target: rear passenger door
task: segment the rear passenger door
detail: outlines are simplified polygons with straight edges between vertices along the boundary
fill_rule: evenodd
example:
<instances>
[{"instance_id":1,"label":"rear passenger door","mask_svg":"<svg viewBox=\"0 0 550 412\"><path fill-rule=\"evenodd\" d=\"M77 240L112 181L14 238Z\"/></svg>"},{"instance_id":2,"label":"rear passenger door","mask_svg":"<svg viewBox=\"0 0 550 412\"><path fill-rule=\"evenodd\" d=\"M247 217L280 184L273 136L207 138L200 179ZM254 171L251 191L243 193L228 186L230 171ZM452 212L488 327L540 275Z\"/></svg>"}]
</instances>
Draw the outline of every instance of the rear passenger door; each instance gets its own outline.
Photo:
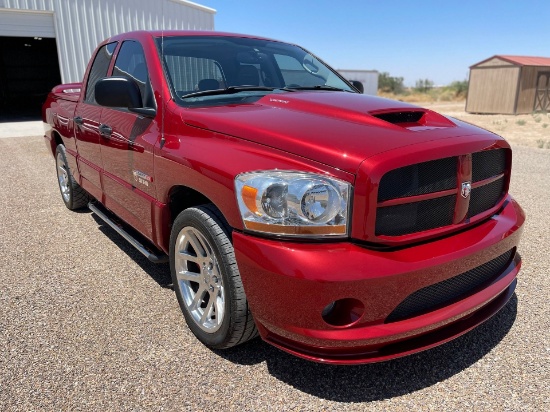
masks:
<instances>
[{"instance_id":1,"label":"rear passenger door","mask_svg":"<svg viewBox=\"0 0 550 412\"><path fill-rule=\"evenodd\" d=\"M99 200L102 198L101 171L102 162L100 144L99 126L103 107L98 105L95 99L95 85L97 81L107 75L113 54L117 46L117 42L112 42L101 47L97 52L95 56L86 81L86 86L79 102L76 107L73 120L78 154L78 166L81 177L81 186Z\"/></svg>"},{"instance_id":2,"label":"rear passenger door","mask_svg":"<svg viewBox=\"0 0 550 412\"><path fill-rule=\"evenodd\" d=\"M151 210L156 194L153 176L153 148L161 134L155 119L131 112L127 109L104 107L101 115L100 134L103 170L103 189L105 197L105 205L120 217L148 237L152 238ZM155 103L149 77L146 58L141 43L127 39L122 44L117 54L111 76L123 76L131 79L137 83L141 92L144 107L155 107Z\"/></svg>"}]
</instances>

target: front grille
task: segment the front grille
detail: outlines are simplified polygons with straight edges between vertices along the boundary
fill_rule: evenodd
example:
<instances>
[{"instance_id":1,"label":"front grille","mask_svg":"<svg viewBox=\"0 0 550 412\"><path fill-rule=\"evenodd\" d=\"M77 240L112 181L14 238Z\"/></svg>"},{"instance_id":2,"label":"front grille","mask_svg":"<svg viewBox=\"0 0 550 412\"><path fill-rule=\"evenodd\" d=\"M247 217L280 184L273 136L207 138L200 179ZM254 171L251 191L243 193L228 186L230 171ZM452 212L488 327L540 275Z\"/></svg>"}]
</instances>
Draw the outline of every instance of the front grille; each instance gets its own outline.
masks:
<instances>
[{"instance_id":1,"label":"front grille","mask_svg":"<svg viewBox=\"0 0 550 412\"><path fill-rule=\"evenodd\" d=\"M387 200L429 193L456 188L457 176L457 157L447 158L416 164L396 169L389 172L384 175L381 180L378 193L378 201L381 202Z\"/></svg>"},{"instance_id":2,"label":"front grille","mask_svg":"<svg viewBox=\"0 0 550 412\"><path fill-rule=\"evenodd\" d=\"M379 208L376 223L376 235L398 236L445 226L452 224L456 197L454 195L417 202Z\"/></svg>"},{"instance_id":3,"label":"front grille","mask_svg":"<svg viewBox=\"0 0 550 412\"><path fill-rule=\"evenodd\" d=\"M470 198L470 202L467 217L469 218L486 211L493 207L499 201L503 194L504 188L504 177L502 177L486 185L475 188L471 191Z\"/></svg>"},{"instance_id":4,"label":"front grille","mask_svg":"<svg viewBox=\"0 0 550 412\"><path fill-rule=\"evenodd\" d=\"M390 171L383 175L379 184L377 197L378 201L375 230L375 236L400 236L407 235L460 223L465 219L474 217L495 207L504 195L508 177L506 173L508 149L494 149L475 153L470 156L450 157L410 165ZM470 197L463 198L460 193L462 183L473 182L482 185L471 190ZM461 175L459 170L470 170L470 165L466 163L471 161L471 176ZM424 200L412 197L431 194L430 199ZM489 184L484 180L499 177ZM451 190L456 190L456 195L448 194ZM392 200L390 205L384 203Z\"/></svg>"},{"instance_id":5,"label":"front grille","mask_svg":"<svg viewBox=\"0 0 550 412\"><path fill-rule=\"evenodd\" d=\"M485 284L492 281L502 274L509 264L514 255L514 248L492 260L482 265L463 273L438 283L423 288L413 293L406 298L394 309L386 319L385 323L395 322L410 318L436 310L453 303L474 293Z\"/></svg>"},{"instance_id":6,"label":"front grille","mask_svg":"<svg viewBox=\"0 0 550 412\"><path fill-rule=\"evenodd\" d=\"M477 182L504 173L506 168L506 153L505 149L498 149L494 150L491 150L473 153L472 156L472 182Z\"/></svg>"}]
</instances>

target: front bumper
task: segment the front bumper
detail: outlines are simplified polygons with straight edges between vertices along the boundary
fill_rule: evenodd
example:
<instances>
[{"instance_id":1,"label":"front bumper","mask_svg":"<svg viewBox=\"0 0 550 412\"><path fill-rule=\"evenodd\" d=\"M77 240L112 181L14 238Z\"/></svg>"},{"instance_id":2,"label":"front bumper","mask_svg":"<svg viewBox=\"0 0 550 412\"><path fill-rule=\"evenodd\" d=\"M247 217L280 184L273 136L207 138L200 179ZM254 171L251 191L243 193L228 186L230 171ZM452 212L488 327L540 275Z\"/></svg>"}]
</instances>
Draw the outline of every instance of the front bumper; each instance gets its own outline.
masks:
<instances>
[{"instance_id":1,"label":"front bumper","mask_svg":"<svg viewBox=\"0 0 550 412\"><path fill-rule=\"evenodd\" d=\"M430 348L460 336L488 319L502 308L513 294L521 260L515 249L519 242L525 216L521 207L509 196L500 212L486 221L460 233L425 243L389 251L373 250L350 242L332 243L302 243L271 240L234 232L233 237L235 251L246 294L262 338L266 341L288 352L307 359L320 362L346 364L365 363L387 360ZM395 322L387 322L387 317L407 297L418 290L456 276L486 263L511 250L513 256L502 271L468 295L429 312ZM356 316L348 323L327 323L321 314L327 305L337 300L359 302L362 310L351 309Z\"/></svg>"}]
</instances>

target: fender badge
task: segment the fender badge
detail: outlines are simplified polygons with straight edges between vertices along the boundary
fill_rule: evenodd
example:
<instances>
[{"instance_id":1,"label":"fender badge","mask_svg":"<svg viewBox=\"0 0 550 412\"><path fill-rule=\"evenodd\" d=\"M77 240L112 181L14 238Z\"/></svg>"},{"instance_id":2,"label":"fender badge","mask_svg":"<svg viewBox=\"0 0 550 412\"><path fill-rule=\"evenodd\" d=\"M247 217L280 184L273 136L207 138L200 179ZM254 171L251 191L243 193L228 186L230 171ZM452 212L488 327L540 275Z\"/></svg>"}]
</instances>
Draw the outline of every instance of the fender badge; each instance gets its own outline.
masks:
<instances>
[{"instance_id":1,"label":"fender badge","mask_svg":"<svg viewBox=\"0 0 550 412\"><path fill-rule=\"evenodd\" d=\"M463 198L468 198L468 197L470 194L472 189L470 180L466 182L463 182L461 188L461 194Z\"/></svg>"},{"instance_id":2,"label":"fender badge","mask_svg":"<svg viewBox=\"0 0 550 412\"><path fill-rule=\"evenodd\" d=\"M152 177L142 172L137 170L133 170L133 174L134 178L135 181L146 186L149 186L149 182L150 182L154 181Z\"/></svg>"}]
</instances>

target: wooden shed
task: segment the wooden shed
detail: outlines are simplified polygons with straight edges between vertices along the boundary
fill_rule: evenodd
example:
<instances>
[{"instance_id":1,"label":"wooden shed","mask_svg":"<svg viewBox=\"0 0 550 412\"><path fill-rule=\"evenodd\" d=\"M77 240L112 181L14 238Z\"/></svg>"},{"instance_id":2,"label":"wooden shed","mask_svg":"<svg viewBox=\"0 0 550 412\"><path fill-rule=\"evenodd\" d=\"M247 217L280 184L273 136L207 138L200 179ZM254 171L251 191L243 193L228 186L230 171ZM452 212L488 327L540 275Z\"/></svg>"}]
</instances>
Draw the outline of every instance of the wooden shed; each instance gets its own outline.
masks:
<instances>
[{"instance_id":1,"label":"wooden shed","mask_svg":"<svg viewBox=\"0 0 550 412\"><path fill-rule=\"evenodd\" d=\"M469 87L466 105L466 112L473 113L502 114L526 114L536 112L550 112L550 57L539 57L496 55L470 67Z\"/></svg>"}]
</instances>

